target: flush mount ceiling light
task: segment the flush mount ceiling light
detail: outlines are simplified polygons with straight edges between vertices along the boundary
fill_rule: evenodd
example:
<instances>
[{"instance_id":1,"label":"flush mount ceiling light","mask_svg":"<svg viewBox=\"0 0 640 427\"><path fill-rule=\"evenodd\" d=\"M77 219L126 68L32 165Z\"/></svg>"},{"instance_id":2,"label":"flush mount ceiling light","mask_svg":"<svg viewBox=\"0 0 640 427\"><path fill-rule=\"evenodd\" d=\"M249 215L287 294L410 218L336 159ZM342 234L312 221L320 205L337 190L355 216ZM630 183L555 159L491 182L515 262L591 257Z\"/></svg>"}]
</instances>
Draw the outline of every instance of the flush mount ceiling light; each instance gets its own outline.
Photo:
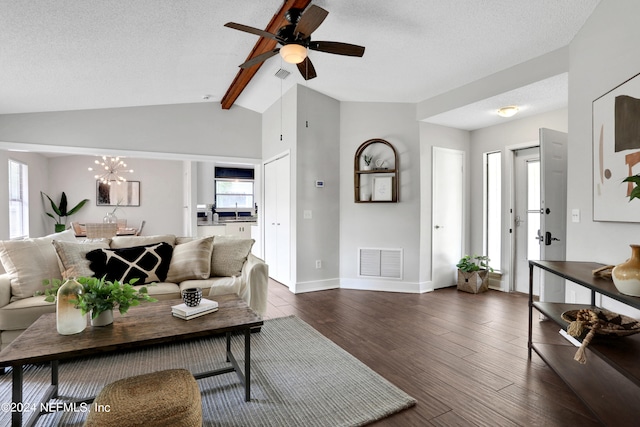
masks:
<instances>
[{"instance_id":1,"label":"flush mount ceiling light","mask_svg":"<svg viewBox=\"0 0 640 427\"><path fill-rule=\"evenodd\" d=\"M305 47L301 45L293 43L295 44L288 44L282 47L279 52L284 61L293 64L297 64L302 62L307 56L307 51Z\"/></svg>"},{"instance_id":2,"label":"flush mount ceiling light","mask_svg":"<svg viewBox=\"0 0 640 427\"><path fill-rule=\"evenodd\" d=\"M519 109L518 107L514 105L515 106L509 106L503 107L497 110L497 114L502 117L511 117L518 113Z\"/></svg>"},{"instance_id":3,"label":"flush mount ceiling light","mask_svg":"<svg viewBox=\"0 0 640 427\"><path fill-rule=\"evenodd\" d=\"M119 185L123 182L128 181L120 174L127 173L134 173L133 169L126 169L127 165L118 157L113 157L107 158L106 156L102 156L102 161L98 160L95 160L95 164L99 166L100 173L97 174L93 177L104 184L111 185L114 181ZM89 167L88 170L93 171L93 167Z\"/></svg>"}]
</instances>

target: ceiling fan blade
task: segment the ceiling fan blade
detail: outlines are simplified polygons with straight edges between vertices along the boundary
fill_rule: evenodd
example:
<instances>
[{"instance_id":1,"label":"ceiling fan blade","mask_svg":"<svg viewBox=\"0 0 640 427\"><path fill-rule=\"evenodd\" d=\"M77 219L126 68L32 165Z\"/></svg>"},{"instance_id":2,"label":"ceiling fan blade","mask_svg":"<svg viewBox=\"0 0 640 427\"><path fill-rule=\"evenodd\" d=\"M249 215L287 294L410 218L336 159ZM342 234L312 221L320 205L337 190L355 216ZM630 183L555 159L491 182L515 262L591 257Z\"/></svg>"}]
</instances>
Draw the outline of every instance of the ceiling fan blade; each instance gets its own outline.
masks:
<instances>
[{"instance_id":1,"label":"ceiling fan blade","mask_svg":"<svg viewBox=\"0 0 640 427\"><path fill-rule=\"evenodd\" d=\"M362 57L366 47L346 43L327 41L312 41L309 45L309 49L335 54L350 56Z\"/></svg>"},{"instance_id":2,"label":"ceiling fan blade","mask_svg":"<svg viewBox=\"0 0 640 427\"><path fill-rule=\"evenodd\" d=\"M275 35L266 31L256 28L248 26L241 24L231 22L227 22L224 26L230 28L257 35L274 40L280 42L282 41Z\"/></svg>"},{"instance_id":3,"label":"ceiling fan blade","mask_svg":"<svg viewBox=\"0 0 640 427\"><path fill-rule=\"evenodd\" d=\"M238 66L241 68L249 68L270 58L275 55L279 52L280 48L277 48L270 51L268 51L253 58L247 61L240 65Z\"/></svg>"},{"instance_id":4,"label":"ceiling fan blade","mask_svg":"<svg viewBox=\"0 0 640 427\"><path fill-rule=\"evenodd\" d=\"M312 32L316 30L320 26L327 16L329 12L322 8L315 5L311 5L304 11L294 31L294 35L303 34L305 38L310 36Z\"/></svg>"},{"instance_id":5,"label":"ceiling fan blade","mask_svg":"<svg viewBox=\"0 0 640 427\"><path fill-rule=\"evenodd\" d=\"M301 74L305 80L309 80L315 78L317 75L314 67L311 61L308 56L307 56L304 61L301 62L297 64L297 67Z\"/></svg>"}]
</instances>

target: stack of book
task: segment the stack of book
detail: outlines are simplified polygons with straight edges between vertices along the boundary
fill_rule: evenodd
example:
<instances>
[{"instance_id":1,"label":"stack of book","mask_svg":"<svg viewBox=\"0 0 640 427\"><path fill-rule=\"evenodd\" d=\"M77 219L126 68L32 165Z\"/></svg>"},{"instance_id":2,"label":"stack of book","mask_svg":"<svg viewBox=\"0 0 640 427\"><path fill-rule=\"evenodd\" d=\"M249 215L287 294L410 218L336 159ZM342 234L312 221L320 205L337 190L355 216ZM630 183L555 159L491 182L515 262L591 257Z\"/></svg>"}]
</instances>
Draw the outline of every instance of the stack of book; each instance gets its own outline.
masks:
<instances>
[{"instance_id":1,"label":"stack of book","mask_svg":"<svg viewBox=\"0 0 640 427\"><path fill-rule=\"evenodd\" d=\"M214 301L203 298L202 299L199 305L194 307L190 307L183 303L172 307L172 315L181 319L188 320L208 314L214 312L218 310L218 303Z\"/></svg>"}]
</instances>

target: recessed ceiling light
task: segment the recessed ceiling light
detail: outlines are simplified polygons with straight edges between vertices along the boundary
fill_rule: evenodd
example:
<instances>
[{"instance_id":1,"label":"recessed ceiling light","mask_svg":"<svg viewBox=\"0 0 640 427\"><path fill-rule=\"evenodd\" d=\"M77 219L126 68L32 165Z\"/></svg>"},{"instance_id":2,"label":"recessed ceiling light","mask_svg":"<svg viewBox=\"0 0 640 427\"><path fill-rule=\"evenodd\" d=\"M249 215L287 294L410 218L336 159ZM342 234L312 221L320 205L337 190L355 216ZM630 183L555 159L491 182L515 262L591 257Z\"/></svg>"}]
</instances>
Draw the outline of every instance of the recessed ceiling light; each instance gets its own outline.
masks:
<instances>
[{"instance_id":1,"label":"recessed ceiling light","mask_svg":"<svg viewBox=\"0 0 640 427\"><path fill-rule=\"evenodd\" d=\"M514 106L509 106L503 107L497 110L497 114L502 117L511 117L515 115L519 110L518 106L512 105Z\"/></svg>"}]
</instances>

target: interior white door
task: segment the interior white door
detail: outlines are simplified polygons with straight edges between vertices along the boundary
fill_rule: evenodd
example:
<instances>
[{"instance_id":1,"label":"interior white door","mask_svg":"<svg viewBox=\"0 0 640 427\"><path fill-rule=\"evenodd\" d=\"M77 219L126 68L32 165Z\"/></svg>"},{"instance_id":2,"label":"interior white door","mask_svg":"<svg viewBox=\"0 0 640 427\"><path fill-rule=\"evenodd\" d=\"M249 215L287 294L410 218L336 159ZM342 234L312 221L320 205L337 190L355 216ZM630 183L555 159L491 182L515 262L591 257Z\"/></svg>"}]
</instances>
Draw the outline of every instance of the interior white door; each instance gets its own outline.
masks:
<instances>
[{"instance_id":1,"label":"interior white door","mask_svg":"<svg viewBox=\"0 0 640 427\"><path fill-rule=\"evenodd\" d=\"M540 255L542 260L556 260L561 261L566 259L567 179L567 149L568 137L567 133L542 128L540 132L541 180L540 247ZM541 275L540 294L540 301L553 302L565 302L565 288L563 279L552 274L546 273Z\"/></svg>"},{"instance_id":2,"label":"interior white door","mask_svg":"<svg viewBox=\"0 0 640 427\"><path fill-rule=\"evenodd\" d=\"M290 287L290 171L289 155L287 155L265 164L264 171L264 224L265 228L264 255L265 261L269 267L269 276L275 280Z\"/></svg>"},{"instance_id":3,"label":"interior white door","mask_svg":"<svg viewBox=\"0 0 640 427\"><path fill-rule=\"evenodd\" d=\"M455 285L457 268L455 267L462 255L464 226L463 220L464 216L464 151L434 147L432 154L432 183L433 187L432 196L432 282L435 289Z\"/></svg>"},{"instance_id":4,"label":"interior white door","mask_svg":"<svg viewBox=\"0 0 640 427\"><path fill-rule=\"evenodd\" d=\"M514 234L515 259L514 272L515 279L514 288L515 292L529 293L529 270L528 259L540 260L540 246L537 238L540 227L540 151L538 146L514 151L514 172L515 179L514 222L513 226ZM534 285L534 294L539 296L539 285L536 281Z\"/></svg>"}]
</instances>

